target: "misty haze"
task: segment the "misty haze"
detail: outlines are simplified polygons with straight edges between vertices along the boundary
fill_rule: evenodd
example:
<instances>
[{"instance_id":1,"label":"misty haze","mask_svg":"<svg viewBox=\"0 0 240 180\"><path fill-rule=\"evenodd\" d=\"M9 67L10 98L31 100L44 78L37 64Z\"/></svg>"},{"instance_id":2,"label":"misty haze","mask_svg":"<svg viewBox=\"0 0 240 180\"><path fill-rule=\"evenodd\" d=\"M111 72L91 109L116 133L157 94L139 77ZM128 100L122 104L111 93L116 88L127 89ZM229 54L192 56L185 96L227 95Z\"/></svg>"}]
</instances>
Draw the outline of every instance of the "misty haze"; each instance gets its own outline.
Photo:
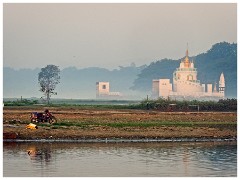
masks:
<instances>
[{"instance_id":1,"label":"misty haze","mask_svg":"<svg viewBox=\"0 0 240 180\"><path fill-rule=\"evenodd\" d=\"M225 97L237 97L237 68L236 63L237 35L236 4L163 4L158 4L4 4L3 13L3 34L4 44L3 49L4 53L3 64L3 98L26 98L35 97L39 98L43 95L39 91L38 74L42 68L49 64L59 66L61 79L56 88L57 95L52 98L96 99L96 82L109 82L111 92L118 92L124 95L126 99L143 99L152 94L152 80L164 78L172 80L172 74L184 56L188 42L189 56L194 62L198 72L198 78L203 83L213 83L218 81L220 74L224 73L226 84ZM226 49L225 53L220 53L222 49Z\"/></svg>"}]
</instances>

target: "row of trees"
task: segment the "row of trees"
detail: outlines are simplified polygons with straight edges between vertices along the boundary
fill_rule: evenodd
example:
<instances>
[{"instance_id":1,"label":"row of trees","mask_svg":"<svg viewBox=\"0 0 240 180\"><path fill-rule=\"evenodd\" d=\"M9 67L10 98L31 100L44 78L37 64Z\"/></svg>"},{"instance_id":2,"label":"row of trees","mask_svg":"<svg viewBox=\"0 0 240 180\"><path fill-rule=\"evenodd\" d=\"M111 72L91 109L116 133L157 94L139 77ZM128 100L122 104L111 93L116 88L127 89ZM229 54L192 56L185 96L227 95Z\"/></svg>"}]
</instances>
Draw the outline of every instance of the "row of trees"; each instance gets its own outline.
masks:
<instances>
[{"instance_id":1,"label":"row of trees","mask_svg":"<svg viewBox=\"0 0 240 180\"><path fill-rule=\"evenodd\" d=\"M213 101L199 101L195 100L191 101L175 101L163 99L160 99L156 100L144 100L141 102L137 104L125 105L109 105L111 104L105 105L84 105L86 107L88 107L114 109L137 109L154 110L170 112L178 111L182 112L197 111L221 111L228 112L226 111L232 112L237 111L237 100L235 99L224 99L217 101L219 102ZM40 102L37 100L30 100L25 99L21 100L11 101L6 101L4 102L4 106L26 106L38 104ZM66 106L66 104L62 103L58 105L62 105ZM76 104L73 106L78 106ZM80 106L82 106L80 103L79 106ZM67 104L70 105L72 104Z\"/></svg>"},{"instance_id":2,"label":"row of trees","mask_svg":"<svg viewBox=\"0 0 240 180\"><path fill-rule=\"evenodd\" d=\"M141 102L140 107L143 109L155 110L166 111L237 111L237 99L222 99L218 101L200 101L196 100L188 101L180 101L176 100L162 99L161 98L157 100L150 100L146 99Z\"/></svg>"}]
</instances>

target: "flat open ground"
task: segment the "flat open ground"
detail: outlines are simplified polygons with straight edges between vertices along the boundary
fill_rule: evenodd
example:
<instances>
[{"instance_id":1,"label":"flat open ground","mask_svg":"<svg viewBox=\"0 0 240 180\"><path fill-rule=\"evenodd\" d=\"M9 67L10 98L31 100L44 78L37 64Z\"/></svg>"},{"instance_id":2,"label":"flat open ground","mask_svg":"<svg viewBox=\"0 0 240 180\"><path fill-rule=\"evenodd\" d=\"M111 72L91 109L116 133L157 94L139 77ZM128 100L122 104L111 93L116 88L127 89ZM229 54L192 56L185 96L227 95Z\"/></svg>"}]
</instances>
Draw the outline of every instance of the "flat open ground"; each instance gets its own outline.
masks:
<instances>
[{"instance_id":1,"label":"flat open ground","mask_svg":"<svg viewBox=\"0 0 240 180\"><path fill-rule=\"evenodd\" d=\"M38 124L39 129L26 129L26 125L30 123L30 118L29 116L31 112L43 112L45 108L35 106L31 107L4 107L3 112L3 133L17 133L17 139L70 139L115 138L139 139L140 138L237 138L237 112L165 112L141 110L122 110L91 108L67 107L50 107L48 108L57 119L57 123L53 124L44 123Z\"/></svg>"}]
</instances>

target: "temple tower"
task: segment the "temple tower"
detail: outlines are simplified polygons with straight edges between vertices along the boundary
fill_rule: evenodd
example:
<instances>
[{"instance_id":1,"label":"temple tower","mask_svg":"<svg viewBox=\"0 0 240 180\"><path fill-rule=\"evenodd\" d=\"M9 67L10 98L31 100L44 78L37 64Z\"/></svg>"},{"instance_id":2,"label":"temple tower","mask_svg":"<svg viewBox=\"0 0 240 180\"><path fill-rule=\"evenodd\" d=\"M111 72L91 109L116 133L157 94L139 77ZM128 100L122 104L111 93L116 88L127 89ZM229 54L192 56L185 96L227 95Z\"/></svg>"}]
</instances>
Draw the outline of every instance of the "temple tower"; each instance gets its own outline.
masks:
<instances>
[{"instance_id":1,"label":"temple tower","mask_svg":"<svg viewBox=\"0 0 240 180\"><path fill-rule=\"evenodd\" d=\"M222 72L220 76L219 85L219 93L223 94L224 97L225 95L225 80L223 72Z\"/></svg>"},{"instance_id":2,"label":"temple tower","mask_svg":"<svg viewBox=\"0 0 240 180\"><path fill-rule=\"evenodd\" d=\"M203 91L203 87L201 85L199 80L197 80L197 70L194 66L194 65L193 61L190 61L189 58L188 54L188 50L187 48L185 57L181 62L179 68L177 68L173 74L173 91L179 93L187 95L190 95L196 92L201 92Z\"/></svg>"}]
</instances>

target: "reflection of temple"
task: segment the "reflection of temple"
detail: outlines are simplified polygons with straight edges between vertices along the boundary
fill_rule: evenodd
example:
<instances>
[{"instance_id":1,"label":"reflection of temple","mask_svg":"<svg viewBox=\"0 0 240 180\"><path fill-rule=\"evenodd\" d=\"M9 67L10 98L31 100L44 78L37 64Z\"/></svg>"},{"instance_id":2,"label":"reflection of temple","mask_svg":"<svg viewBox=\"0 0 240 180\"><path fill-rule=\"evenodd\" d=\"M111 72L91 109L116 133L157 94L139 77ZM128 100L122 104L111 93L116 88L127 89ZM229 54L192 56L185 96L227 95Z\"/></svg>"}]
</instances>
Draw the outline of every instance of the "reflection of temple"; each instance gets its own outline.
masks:
<instances>
[{"instance_id":1,"label":"reflection of temple","mask_svg":"<svg viewBox=\"0 0 240 180\"><path fill-rule=\"evenodd\" d=\"M153 80L152 89L152 94L153 98L159 98L157 97L168 98L183 98L196 99L200 98L213 99L220 99L224 98L225 89L225 85L224 74L222 73L220 77L218 92L217 90L217 86L216 82L214 85L214 89L212 84L200 84L200 82L197 78L197 70L194 66L194 62L189 60L188 54L188 50L187 49L185 58L181 61L179 68L176 68L176 69L173 74L173 83L174 84L170 83L170 79L161 79Z\"/></svg>"},{"instance_id":2,"label":"reflection of temple","mask_svg":"<svg viewBox=\"0 0 240 180\"><path fill-rule=\"evenodd\" d=\"M182 158L184 166L184 176L189 176L189 172L188 168L189 164L189 155L190 157L188 148L185 147L183 153L183 158Z\"/></svg>"}]
</instances>

